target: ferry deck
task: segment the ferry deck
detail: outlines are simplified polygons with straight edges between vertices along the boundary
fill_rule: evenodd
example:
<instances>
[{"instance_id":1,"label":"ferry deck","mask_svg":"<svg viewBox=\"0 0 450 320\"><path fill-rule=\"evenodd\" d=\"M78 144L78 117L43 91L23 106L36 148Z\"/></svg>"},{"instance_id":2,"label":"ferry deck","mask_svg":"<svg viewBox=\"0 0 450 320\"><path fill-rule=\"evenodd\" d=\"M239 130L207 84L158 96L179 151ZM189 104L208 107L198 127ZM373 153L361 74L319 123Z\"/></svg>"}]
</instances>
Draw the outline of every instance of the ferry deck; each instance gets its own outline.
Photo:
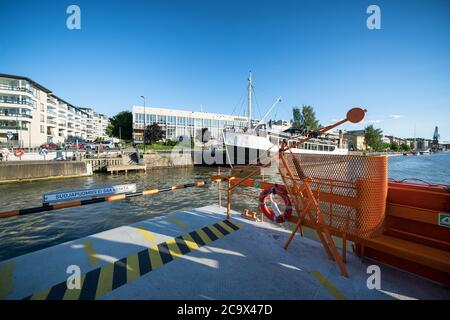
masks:
<instances>
[{"instance_id":1,"label":"ferry deck","mask_svg":"<svg viewBox=\"0 0 450 320\"><path fill-rule=\"evenodd\" d=\"M354 299L450 299L450 290L447 286L366 258L362 259L348 251L346 267L350 277L342 277L337 265L328 259L320 242L306 237L296 236L287 251L282 248L290 233L289 229L267 222L257 222L242 217L240 213L232 211L230 221L226 222L226 209L215 204L146 220L54 246L4 261L0 263L0 299L7 299L178 299L275 299L288 300L311 299L333 299L337 300ZM380 267L380 288L370 289L367 284L371 273L366 272L372 264ZM73 273L78 267L81 274L78 285Z\"/></svg>"}]
</instances>

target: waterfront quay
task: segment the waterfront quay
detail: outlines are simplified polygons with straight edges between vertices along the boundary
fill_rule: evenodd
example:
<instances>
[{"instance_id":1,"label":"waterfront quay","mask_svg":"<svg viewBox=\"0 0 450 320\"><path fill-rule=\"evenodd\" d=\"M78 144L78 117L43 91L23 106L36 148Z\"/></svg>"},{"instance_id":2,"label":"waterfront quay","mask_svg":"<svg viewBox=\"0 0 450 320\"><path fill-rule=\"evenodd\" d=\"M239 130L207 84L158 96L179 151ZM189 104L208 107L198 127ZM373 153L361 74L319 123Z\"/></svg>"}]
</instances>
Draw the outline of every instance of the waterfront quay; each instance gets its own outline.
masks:
<instances>
[{"instance_id":1,"label":"waterfront quay","mask_svg":"<svg viewBox=\"0 0 450 320\"><path fill-rule=\"evenodd\" d=\"M58 161L58 152L50 152L45 158L37 153L28 153L24 159L11 155L8 161L4 161L0 162L0 183L23 182L50 179L82 177L102 172L115 173L127 173L133 171L143 171L155 169L200 166L229 166L230 161L234 164L242 164L248 161L248 155L234 153L229 160L224 150L219 150L215 151L207 150L175 149L171 150L150 150L140 156L134 151L130 150L122 151L113 151L103 154L94 154L94 156L87 158L85 152L69 152L59 151L59 157L63 157Z\"/></svg>"},{"instance_id":2,"label":"waterfront quay","mask_svg":"<svg viewBox=\"0 0 450 320\"><path fill-rule=\"evenodd\" d=\"M44 179L50 179L69 178L82 177L92 175L92 171L90 171L84 162L80 161L9 161L0 163L0 183L8 183L28 181L34 181Z\"/></svg>"}]
</instances>

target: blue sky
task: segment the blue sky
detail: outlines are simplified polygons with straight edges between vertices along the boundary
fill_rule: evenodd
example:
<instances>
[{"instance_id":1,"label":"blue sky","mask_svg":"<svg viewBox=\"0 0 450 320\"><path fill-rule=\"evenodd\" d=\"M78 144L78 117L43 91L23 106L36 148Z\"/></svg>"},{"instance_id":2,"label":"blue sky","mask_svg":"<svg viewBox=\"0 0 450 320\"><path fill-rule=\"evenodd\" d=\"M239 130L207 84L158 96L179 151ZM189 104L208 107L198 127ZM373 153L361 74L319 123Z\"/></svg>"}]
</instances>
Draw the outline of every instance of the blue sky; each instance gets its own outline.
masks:
<instances>
[{"instance_id":1,"label":"blue sky","mask_svg":"<svg viewBox=\"0 0 450 320\"><path fill-rule=\"evenodd\" d=\"M362 106L368 109L367 120L363 125L346 125L348 129L361 128L371 122L386 133L406 137L413 136L415 123L417 136L432 138L435 124L439 126L442 140L450 140L450 1L373 1L259 1L253 0L165 1L78 1L26 1L0 0L0 72L27 76L49 88L59 96L78 106L89 106L109 115L142 103L141 95L147 96L147 105L194 110L223 113L243 114L243 107L239 102L245 90L247 73L253 71L256 96L260 111L256 110L255 115L263 114L279 95L283 100L271 117L290 119L292 106L306 104L313 105L322 124L327 124L342 117L351 106ZM67 30L66 25L66 9L72 3L81 7L81 30ZM381 30L369 30L366 26L366 9L372 3L381 7Z\"/></svg>"}]
</instances>

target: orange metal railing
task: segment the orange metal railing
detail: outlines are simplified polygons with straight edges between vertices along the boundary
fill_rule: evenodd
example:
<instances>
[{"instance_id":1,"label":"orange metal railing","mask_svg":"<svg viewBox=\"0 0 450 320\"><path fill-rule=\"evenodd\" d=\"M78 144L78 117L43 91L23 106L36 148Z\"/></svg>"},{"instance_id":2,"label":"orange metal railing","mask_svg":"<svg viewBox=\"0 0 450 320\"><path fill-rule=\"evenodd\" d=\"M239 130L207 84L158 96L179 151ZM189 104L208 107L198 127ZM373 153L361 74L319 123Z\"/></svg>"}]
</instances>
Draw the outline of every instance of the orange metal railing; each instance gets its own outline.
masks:
<instances>
[{"instance_id":1,"label":"orange metal railing","mask_svg":"<svg viewBox=\"0 0 450 320\"><path fill-rule=\"evenodd\" d=\"M298 213L301 218L309 220L318 219L316 210L309 208L314 211L311 217L303 211L306 205L305 201L295 188L302 187L307 181L320 209L324 224L331 228L350 235L363 238L373 236L381 232L385 214L385 203L387 195L387 156L369 157L365 156L305 154L296 154L287 152L283 154L285 161L280 161L279 169L287 190L296 208L302 208ZM293 173L294 179L290 179L289 172ZM300 164L297 169L295 163Z\"/></svg>"}]
</instances>

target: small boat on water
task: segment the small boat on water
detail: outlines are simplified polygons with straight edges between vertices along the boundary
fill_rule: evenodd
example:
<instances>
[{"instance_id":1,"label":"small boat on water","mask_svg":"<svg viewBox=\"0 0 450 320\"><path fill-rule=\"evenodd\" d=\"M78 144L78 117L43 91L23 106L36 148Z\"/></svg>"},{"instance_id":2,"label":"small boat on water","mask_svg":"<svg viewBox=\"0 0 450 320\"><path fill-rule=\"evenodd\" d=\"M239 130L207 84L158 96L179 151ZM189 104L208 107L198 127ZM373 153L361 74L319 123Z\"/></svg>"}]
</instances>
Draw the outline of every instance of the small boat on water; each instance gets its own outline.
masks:
<instances>
[{"instance_id":1,"label":"small boat on water","mask_svg":"<svg viewBox=\"0 0 450 320\"><path fill-rule=\"evenodd\" d=\"M430 149L425 149L427 150L423 150L419 151L420 155L429 155L430 153Z\"/></svg>"}]
</instances>

